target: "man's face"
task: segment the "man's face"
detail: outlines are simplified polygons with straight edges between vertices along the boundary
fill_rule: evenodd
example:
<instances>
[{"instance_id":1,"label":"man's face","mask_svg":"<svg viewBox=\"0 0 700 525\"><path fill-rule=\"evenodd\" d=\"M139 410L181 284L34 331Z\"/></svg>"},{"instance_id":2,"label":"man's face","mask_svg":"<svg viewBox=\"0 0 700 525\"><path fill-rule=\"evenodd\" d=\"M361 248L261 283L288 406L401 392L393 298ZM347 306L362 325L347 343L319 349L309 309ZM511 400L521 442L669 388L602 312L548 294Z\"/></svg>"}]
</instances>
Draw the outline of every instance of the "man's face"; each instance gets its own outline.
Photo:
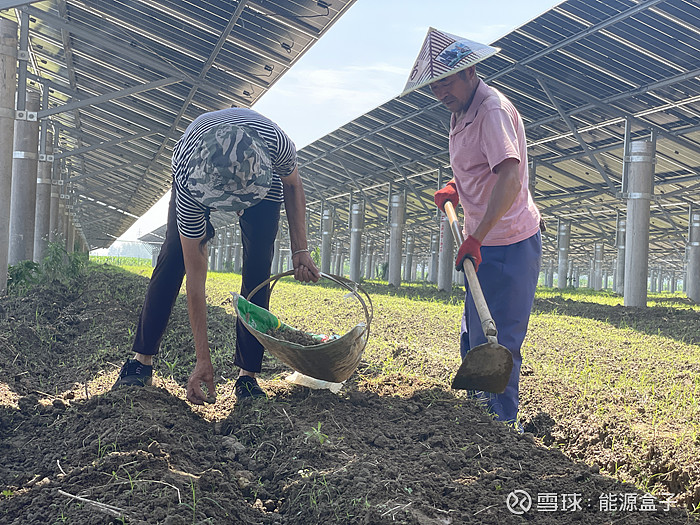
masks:
<instances>
[{"instance_id":1,"label":"man's face","mask_svg":"<svg viewBox=\"0 0 700 525\"><path fill-rule=\"evenodd\" d=\"M451 75L430 84L431 90L438 100L443 103L448 110L453 113L460 113L466 111L476 88L476 75L473 71L472 67L462 72Z\"/></svg>"}]
</instances>

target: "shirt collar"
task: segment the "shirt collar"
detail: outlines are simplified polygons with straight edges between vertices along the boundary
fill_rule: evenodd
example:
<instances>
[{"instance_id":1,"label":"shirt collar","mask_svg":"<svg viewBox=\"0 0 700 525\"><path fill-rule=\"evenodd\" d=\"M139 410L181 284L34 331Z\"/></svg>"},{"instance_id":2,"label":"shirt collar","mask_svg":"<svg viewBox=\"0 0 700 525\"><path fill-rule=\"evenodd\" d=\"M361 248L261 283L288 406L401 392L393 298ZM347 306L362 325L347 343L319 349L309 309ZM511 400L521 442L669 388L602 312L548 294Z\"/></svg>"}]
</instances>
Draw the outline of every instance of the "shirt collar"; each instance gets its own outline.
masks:
<instances>
[{"instance_id":1,"label":"shirt collar","mask_svg":"<svg viewBox=\"0 0 700 525\"><path fill-rule=\"evenodd\" d=\"M458 121L456 115L452 113L450 127L450 136L460 132L469 124L474 121L479 108L481 104L487 97L489 93L489 88L481 78L479 81L474 96L470 105L465 114L464 113Z\"/></svg>"}]
</instances>

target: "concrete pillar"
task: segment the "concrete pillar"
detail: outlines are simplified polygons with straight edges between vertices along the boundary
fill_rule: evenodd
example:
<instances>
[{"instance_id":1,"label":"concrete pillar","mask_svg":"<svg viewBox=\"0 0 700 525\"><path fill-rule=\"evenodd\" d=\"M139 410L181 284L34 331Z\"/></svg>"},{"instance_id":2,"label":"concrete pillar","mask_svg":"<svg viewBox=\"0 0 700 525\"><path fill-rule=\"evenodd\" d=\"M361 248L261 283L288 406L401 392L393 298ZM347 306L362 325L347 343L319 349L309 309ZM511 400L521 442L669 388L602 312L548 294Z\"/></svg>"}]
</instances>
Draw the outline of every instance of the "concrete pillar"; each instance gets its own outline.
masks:
<instances>
[{"instance_id":1,"label":"concrete pillar","mask_svg":"<svg viewBox=\"0 0 700 525\"><path fill-rule=\"evenodd\" d=\"M454 253L454 241L450 225L446 215L441 214L439 254L439 265L437 283L438 290L448 291L452 290L454 263L455 256Z\"/></svg>"},{"instance_id":2,"label":"concrete pillar","mask_svg":"<svg viewBox=\"0 0 700 525\"><path fill-rule=\"evenodd\" d=\"M46 132L45 154L40 155L38 164L35 217L33 260L38 263L44 258L49 239L50 226L51 200L52 183L51 182L51 175L53 160L53 144L52 133Z\"/></svg>"},{"instance_id":3,"label":"concrete pillar","mask_svg":"<svg viewBox=\"0 0 700 525\"><path fill-rule=\"evenodd\" d=\"M616 244L617 248L616 273L616 279L615 292L621 295L624 293L625 267L625 251L626 229L627 221L625 217L618 215L617 222Z\"/></svg>"},{"instance_id":4,"label":"concrete pillar","mask_svg":"<svg viewBox=\"0 0 700 525\"><path fill-rule=\"evenodd\" d=\"M656 271L653 269L649 269L649 273L648 284L649 284L648 289L651 293L656 293L657 291L657 286Z\"/></svg>"},{"instance_id":5,"label":"concrete pillar","mask_svg":"<svg viewBox=\"0 0 700 525\"><path fill-rule=\"evenodd\" d=\"M280 256L280 234L278 230L278 234L274 241L274 248L272 264L271 269L271 274L275 275L275 274L279 273L278 268L279 270Z\"/></svg>"},{"instance_id":6,"label":"concrete pillar","mask_svg":"<svg viewBox=\"0 0 700 525\"><path fill-rule=\"evenodd\" d=\"M650 201L652 197L655 155L655 143L651 141L635 141L630 143L627 200L627 222L625 264L624 305L632 307L645 307L647 300L647 287L649 242Z\"/></svg>"},{"instance_id":7,"label":"concrete pillar","mask_svg":"<svg viewBox=\"0 0 700 525\"><path fill-rule=\"evenodd\" d=\"M75 212L71 211L69 215L70 217L70 223L69 221L70 226L68 231L67 242L67 253L73 253L75 250L76 231L75 222Z\"/></svg>"},{"instance_id":8,"label":"concrete pillar","mask_svg":"<svg viewBox=\"0 0 700 525\"><path fill-rule=\"evenodd\" d=\"M335 275L343 276L344 270L344 260L343 245L339 242L336 249L336 256L335 263L336 261L335 271Z\"/></svg>"},{"instance_id":9,"label":"concrete pillar","mask_svg":"<svg viewBox=\"0 0 700 525\"><path fill-rule=\"evenodd\" d=\"M428 279L430 283L436 284L438 276L439 252L439 235L434 233L431 236L430 261L430 266Z\"/></svg>"},{"instance_id":10,"label":"concrete pillar","mask_svg":"<svg viewBox=\"0 0 700 525\"><path fill-rule=\"evenodd\" d=\"M372 241L368 239L366 243L365 270L365 279L371 279L374 277L372 269L373 263L373 245Z\"/></svg>"},{"instance_id":11,"label":"concrete pillar","mask_svg":"<svg viewBox=\"0 0 700 525\"><path fill-rule=\"evenodd\" d=\"M599 292L603 287L603 256L604 246L602 242L599 242L594 244L594 256L593 289Z\"/></svg>"},{"instance_id":12,"label":"concrete pillar","mask_svg":"<svg viewBox=\"0 0 700 525\"><path fill-rule=\"evenodd\" d=\"M55 239L56 241L65 243L66 236L66 219L67 215L66 204L67 201L65 197L63 186L59 184L58 188L59 194L58 201L57 224L56 222Z\"/></svg>"},{"instance_id":13,"label":"concrete pillar","mask_svg":"<svg viewBox=\"0 0 700 525\"><path fill-rule=\"evenodd\" d=\"M66 192L63 196L64 204L64 218L62 224L63 228L62 233L62 237L64 241L65 247L67 251L70 251L69 240L70 231L71 225L71 211L72 207L70 195L68 193L68 189L66 186L64 190Z\"/></svg>"},{"instance_id":14,"label":"concrete pillar","mask_svg":"<svg viewBox=\"0 0 700 525\"><path fill-rule=\"evenodd\" d=\"M321 271L328 274L331 274L331 253L332 249L331 245L331 241L333 233L333 212L332 208L327 208L323 210L322 223L322 231L321 254Z\"/></svg>"},{"instance_id":15,"label":"concrete pillar","mask_svg":"<svg viewBox=\"0 0 700 525\"><path fill-rule=\"evenodd\" d=\"M567 263L567 286L574 287L578 287L578 282L575 276L575 271L576 269L573 260L569 259Z\"/></svg>"},{"instance_id":16,"label":"concrete pillar","mask_svg":"<svg viewBox=\"0 0 700 525\"><path fill-rule=\"evenodd\" d=\"M677 286L677 279L676 272L674 271L670 273L669 284L669 290L671 293L675 293Z\"/></svg>"},{"instance_id":17,"label":"concrete pillar","mask_svg":"<svg viewBox=\"0 0 700 525\"><path fill-rule=\"evenodd\" d=\"M414 281L413 265L414 261L413 258L414 242L414 238L413 234L408 234L406 242L406 254L404 266L404 279L406 282L410 282Z\"/></svg>"},{"instance_id":18,"label":"concrete pillar","mask_svg":"<svg viewBox=\"0 0 700 525\"><path fill-rule=\"evenodd\" d=\"M157 259L160 253L162 245L151 245L152 249L151 253L152 257L151 256L152 262L152 267L155 268L157 261Z\"/></svg>"},{"instance_id":19,"label":"concrete pillar","mask_svg":"<svg viewBox=\"0 0 700 525\"><path fill-rule=\"evenodd\" d=\"M58 161L52 163L52 175L51 190L50 211L49 242L57 242L59 238L58 233L60 206L60 200L61 186L59 185L62 181L59 180L60 171Z\"/></svg>"},{"instance_id":20,"label":"concrete pillar","mask_svg":"<svg viewBox=\"0 0 700 525\"><path fill-rule=\"evenodd\" d=\"M388 284L397 287L401 285L401 270L402 256L403 230L405 219L405 209L401 195L396 194L391 197L391 212L390 235Z\"/></svg>"},{"instance_id":21,"label":"concrete pillar","mask_svg":"<svg viewBox=\"0 0 700 525\"><path fill-rule=\"evenodd\" d=\"M34 115L34 120L17 120L15 124L11 190L9 264L13 265L21 261L33 259L36 197L37 185L38 150L39 124L35 117L39 109L39 93L31 91L27 93L25 116Z\"/></svg>"},{"instance_id":22,"label":"concrete pillar","mask_svg":"<svg viewBox=\"0 0 700 525\"><path fill-rule=\"evenodd\" d=\"M223 232L219 231L216 235L216 247L215 272L221 272L223 267L224 238Z\"/></svg>"},{"instance_id":23,"label":"concrete pillar","mask_svg":"<svg viewBox=\"0 0 700 525\"><path fill-rule=\"evenodd\" d=\"M689 216L689 227L687 253L687 266L686 275L684 279L684 284L687 297L696 303L700 304L700 207L695 206L691 208Z\"/></svg>"},{"instance_id":24,"label":"concrete pillar","mask_svg":"<svg viewBox=\"0 0 700 525\"><path fill-rule=\"evenodd\" d=\"M554 259L550 259L549 262L549 266L547 278L546 282L546 286L551 288L553 287L554 271Z\"/></svg>"},{"instance_id":25,"label":"concrete pillar","mask_svg":"<svg viewBox=\"0 0 700 525\"><path fill-rule=\"evenodd\" d=\"M239 225L235 230L235 240L236 238L234 249L234 272L239 273L239 275L242 271L243 257L242 236L242 232Z\"/></svg>"},{"instance_id":26,"label":"concrete pillar","mask_svg":"<svg viewBox=\"0 0 700 525\"><path fill-rule=\"evenodd\" d=\"M570 236L571 222L568 220L564 220L560 219L558 227L558 283L557 287L560 289L565 288L567 284L568 254L570 243Z\"/></svg>"},{"instance_id":27,"label":"concrete pillar","mask_svg":"<svg viewBox=\"0 0 700 525\"><path fill-rule=\"evenodd\" d=\"M359 202L352 205L351 216L350 249L350 280L356 282L360 282L361 278L361 264L362 238L364 223L364 211L363 207Z\"/></svg>"},{"instance_id":28,"label":"concrete pillar","mask_svg":"<svg viewBox=\"0 0 700 525\"><path fill-rule=\"evenodd\" d=\"M657 289L658 292L663 292L664 290L663 286L664 282L664 273L662 268L660 267L658 270L657 276L658 280Z\"/></svg>"},{"instance_id":29,"label":"concrete pillar","mask_svg":"<svg viewBox=\"0 0 700 525\"><path fill-rule=\"evenodd\" d=\"M17 58L17 24L10 20L0 17L0 295L5 293L7 286L7 270L9 262L9 232L12 178L12 157L14 134L15 105Z\"/></svg>"},{"instance_id":30,"label":"concrete pillar","mask_svg":"<svg viewBox=\"0 0 700 525\"><path fill-rule=\"evenodd\" d=\"M236 236L236 225L230 225L228 229L228 259L228 264L227 269L230 273L234 271L235 261L235 252L236 244L235 246Z\"/></svg>"}]
</instances>

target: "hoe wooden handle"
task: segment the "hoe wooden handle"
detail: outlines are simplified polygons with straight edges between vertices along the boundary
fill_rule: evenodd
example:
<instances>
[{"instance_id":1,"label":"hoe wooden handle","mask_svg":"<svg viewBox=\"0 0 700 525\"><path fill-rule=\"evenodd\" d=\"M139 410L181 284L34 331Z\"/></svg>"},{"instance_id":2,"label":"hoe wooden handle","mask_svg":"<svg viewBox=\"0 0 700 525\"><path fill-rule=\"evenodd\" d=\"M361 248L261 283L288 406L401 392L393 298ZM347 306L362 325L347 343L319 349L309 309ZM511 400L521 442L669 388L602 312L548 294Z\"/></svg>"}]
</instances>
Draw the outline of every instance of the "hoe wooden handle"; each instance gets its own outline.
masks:
<instances>
[{"instance_id":1,"label":"hoe wooden handle","mask_svg":"<svg viewBox=\"0 0 700 525\"><path fill-rule=\"evenodd\" d=\"M495 323L492 318L479 283L472 260L468 258L463 261L463 269L466 276L469 288L481 321L482 328L487 339L491 342L496 342L497 331ZM458 246L462 246L463 238L456 213L452 204L450 201L445 201L444 208L454 237L458 242Z\"/></svg>"}]
</instances>

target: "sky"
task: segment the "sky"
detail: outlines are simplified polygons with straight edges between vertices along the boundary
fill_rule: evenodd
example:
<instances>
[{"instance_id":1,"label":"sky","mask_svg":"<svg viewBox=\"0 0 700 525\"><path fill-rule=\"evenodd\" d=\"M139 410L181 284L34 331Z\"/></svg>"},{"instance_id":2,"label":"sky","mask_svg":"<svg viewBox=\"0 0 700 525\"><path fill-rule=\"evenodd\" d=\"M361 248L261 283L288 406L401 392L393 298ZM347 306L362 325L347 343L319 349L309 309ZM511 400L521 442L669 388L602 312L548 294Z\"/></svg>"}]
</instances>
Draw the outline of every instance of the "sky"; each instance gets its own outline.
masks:
<instances>
[{"instance_id":1,"label":"sky","mask_svg":"<svg viewBox=\"0 0 700 525\"><path fill-rule=\"evenodd\" d=\"M485 44L490 44L558 4L559 0L495 0L478 2L470 0L358 0L261 98L252 108L279 124L300 149L400 94L429 28L434 28ZM129 229L119 240L132 241L166 223L168 193Z\"/></svg>"}]
</instances>

